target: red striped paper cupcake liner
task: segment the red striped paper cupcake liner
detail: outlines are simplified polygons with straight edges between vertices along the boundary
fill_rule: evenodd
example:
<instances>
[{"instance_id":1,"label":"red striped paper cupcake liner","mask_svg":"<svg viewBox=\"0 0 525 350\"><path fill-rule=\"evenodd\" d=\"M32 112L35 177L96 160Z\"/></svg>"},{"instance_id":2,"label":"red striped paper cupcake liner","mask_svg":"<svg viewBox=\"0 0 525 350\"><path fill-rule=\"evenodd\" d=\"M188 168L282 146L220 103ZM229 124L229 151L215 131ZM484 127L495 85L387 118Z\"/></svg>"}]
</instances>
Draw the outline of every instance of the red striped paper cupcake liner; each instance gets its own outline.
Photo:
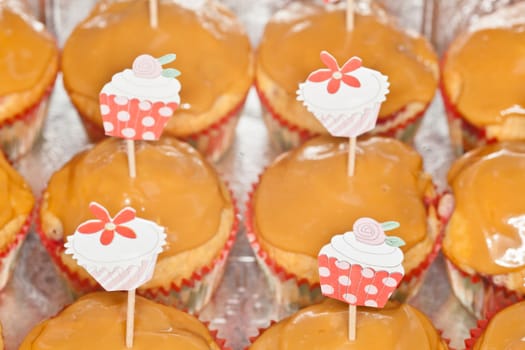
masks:
<instances>
[{"instance_id":1,"label":"red striped paper cupcake liner","mask_svg":"<svg viewBox=\"0 0 525 350\"><path fill-rule=\"evenodd\" d=\"M199 132L183 137L178 138L189 143L208 159L214 162L218 161L224 156L231 146L235 137L235 131L245 103L246 97L244 97L242 101L235 106L231 111L207 128ZM89 138L93 142L99 141L105 137L103 126L90 120L87 116L77 109ZM169 136L169 132L164 132Z\"/></svg>"},{"instance_id":2,"label":"red striped paper cupcake liner","mask_svg":"<svg viewBox=\"0 0 525 350\"><path fill-rule=\"evenodd\" d=\"M276 150L283 152L296 147L309 139L319 135L319 134L300 127L291 123L284 118L273 108L269 98L261 90L256 81L255 86L259 99L263 108L263 118L269 131L270 141ZM384 132L377 133L371 132L376 135L395 138L403 141L407 143L412 143L424 115L429 105L427 105L423 110L405 121L385 130ZM399 111L385 118L379 119L377 123L379 127L393 122L407 110L404 108Z\"/></svg>"},{"instance_id":3,"label":"red striped paper cupcake liner","mask_svg":"<svg viewBox=\"0 0 525 350\"><path fill-rule=\"evenodd\" d=\"M230 253L235 242L239 225L238 218L238 211L235 199L230 191L231 196L234 208L234 219L230 233L220 253L208 264L198 269L188 278L183 279L180 283L172 283L167 286L136 290L138 294L158 302L178 308L192 313L201 310L209 301L222 280L223 273L226 266L226 261ZM92 280L80 276L78 272L72 270L62 261L61 256L65 249L64 244L64 240L54 240L48 237L44 232L41 224L40 213L36 216L36 231L40 237L42 243L50 255L53 261L67 284L74 297L91 292L102 290L100 286Z\"/></svg>"},{"instance_id":4,"label":"red striped paper cupcake liner","mask_svg":"<svg viewBox=\"0 0 525 350\"><path fill-rule=\"evenodd\" d=\"M473 350L476 343L481 336L485 331L487 328L490 321L496 314L496 312L491 312L491 313L487 315L487 317L481 320L477 320L476 327L470 330L470 338L468 338L464 340L465 346L465 350Z\"/></svg>"},{"instance_id":5,"label":"red striped paper cupcake liner","mask_svg":"<svg viewBox=\"0 0 525 350\"><path fill-rule=\"evenodd\" d=\"M254 216L254 195L260 180L259 176L259 181L253 184L247 200L245 217L246 235L259 264L266 276L272 289L273 289L278 303L292 306L293 307L302 307L322 301L324 298L321 292L321 288L319 283L311 284L308 280L301 278L290 272L273 260L263 248L258 240L253 220ZM431 250L424 260L415 268L410 271L407 271L400 284L393 294L393 298L402 302L415 295L423 283L425 275L431 265L437 256L441 247L444 223L447 221L450 210L444 210L442 204L442 198L449 198L444 196L436 196L436 197L425 200L425 205L429 213L431 208L435 210L439 220L439 233L436 238Z\"/></svg>"},{"instance_id":6,"label":"red striped paper cupcake liner","mask_svg":"<svg viewBox=\"0 0 525 350\"><path fill-rule=\"evenodd\" d=\"M25 221L20 230L15 236L13 240L0 250L0 292L4 288L8 281L17 259L19 251L29 232L31 225L32 219L34 214L33 210L32 210Z\"/></svg>"},{"instance_id":7,"label":"red striped paper cupcake liner","mask_svg":"<svg viewBox=\"0 0 525 350\"><path fill-rule=\"evenodd\" d=\"M446 266L452 290L458 299L464 307L479 319L483 319L517 302L524 300L524 296L515 291L509 290L505 286L497 284L492 276L487 276L475 273L470 273L466 272L453 263L448 259L446 259Z\"/></svg>"},{"instance_id":8,"label":"red striped paper cupcake liner","mask_svg":"<svg viewBox=\"0 0 525 350\"><path fill-rule=\"evenodd\" d=\"M445 87L443 74L442 72L439 84L439 88L443 101L447 118L451 140L454 150L457 155L460 155L467 151L477 147L496 142L498 140L488 138L485 129L474 125L467 120L464 115L461 114L447 92ZM446 61L446 53L441 62L440 71L443 72Z\"/></svg>"},{"instance_id":9,"label":"red striped paper cupcake liner","mask_svg":"<svg viewBox=\"0 0 525 350\"><path fill-rule=\"evenodd\" d=\"M54 81L37 102L23 111L1 122L0 123L0 147L9 159L13 161L18 159L29 151L39 136L47 114L50 96L54 85ZM1 106L1 97L0 104Z\"/></svg>"}]
</instances>

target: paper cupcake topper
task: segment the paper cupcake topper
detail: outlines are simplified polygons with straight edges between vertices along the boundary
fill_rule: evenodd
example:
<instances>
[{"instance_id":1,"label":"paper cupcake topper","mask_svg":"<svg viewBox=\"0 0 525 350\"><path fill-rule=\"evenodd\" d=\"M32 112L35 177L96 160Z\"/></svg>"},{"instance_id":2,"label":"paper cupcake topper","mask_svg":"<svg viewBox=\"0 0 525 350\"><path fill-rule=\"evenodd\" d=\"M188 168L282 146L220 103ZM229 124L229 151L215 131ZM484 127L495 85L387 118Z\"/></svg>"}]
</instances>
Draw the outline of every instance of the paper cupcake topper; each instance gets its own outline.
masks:
<instances>
[{"instance_id":1,"label":"paper cupcake topper","mask_svg":"<svg viewBox=\"0 0 525 350\"><path fill-rule=\"evenodd\" d=\"M162 65L173 62L176 58L176 54L168 54L157 59L149 55L140 55L134 61L131 69L127 69L114 75L111 81L104 86L99 96L101 114L106 135L132 140L158 140L169 120L180 103L179 93L181 88L180 82L176 78L181 73L173 68L163 69Z\"/></svg>"},{"instance_id":2,"label":"paper cupcake topper","mask_svg":"<svg viewBox=\"0 0 525 350\"><path fill-rule=\"evenodd\" d=\"M371 218L361 218L354 223L352 232L334 236L329 244L325 245L321 250L318 257L320 282L323 295L354 305L374 307L384 307L389 298L402 279L404 272L402 264L404 257L403 253L399 247L405 244L401 238L385 235L385 230L391 230L397 228L399 224L392 222L381 224Z\"/></svg>"},{"instance_id":3,"label":"paper cupcake topper","mask_svg":"<svg viewBox=\"0 0 525 350\"><path fill-rule=\"evenodd\" d=\"M324 50L321 54L321 60L327 66L311 73L305 82L299 84L298 98L305 106L333 136L342 137L356 137L374 129L382 102L385 101L389 86L388 78L377 71L363 67L361 59L357 57L353 57L340 66L332 55Z\"/></svg>"},{"instance_id":4,"label":"paper cupcake topper","mask_svg":"<svg viewBox=\"0 0 525 350\"><path fill-rule=\"evenodd\" d=\"M136 217L135 209L129 207L123 208L113 219L107 210L95 201L90 204L90 209L95 219L86 221L79 226L73 235L69 236L65 245L67 254L71 254L80 266L84 267L93 278L107 291L129 291L137 288L151 279L158 256L166 242L166 235L162 227L151 221Z\"/></svg>"}]
</instances>

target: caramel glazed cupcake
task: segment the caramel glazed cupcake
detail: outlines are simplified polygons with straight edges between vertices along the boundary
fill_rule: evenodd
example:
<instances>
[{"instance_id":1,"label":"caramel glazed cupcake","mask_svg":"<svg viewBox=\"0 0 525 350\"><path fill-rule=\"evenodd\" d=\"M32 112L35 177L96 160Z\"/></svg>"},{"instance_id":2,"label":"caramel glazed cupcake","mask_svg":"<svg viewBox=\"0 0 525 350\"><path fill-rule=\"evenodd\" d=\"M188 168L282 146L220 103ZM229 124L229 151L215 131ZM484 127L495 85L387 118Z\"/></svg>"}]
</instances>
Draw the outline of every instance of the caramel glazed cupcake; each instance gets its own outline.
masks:
<instances>
[{"instance_id":1,"label":"caramel glazed cupcake","mask_svg":"<svg viewBox=\"0 0 525 350\"><path fill-rule=\"evenodd\" d=\"M91 349L105 350L126 349L125 339L126 319L126 310L127 306L125 293L114 293L100 292L84 296L66 308L56 316L37 325L27 336L18 350L37 350L52 349L57 350L74 349L78 350ZM176 309L158 304L141 297L137 297L135 308L135 324L133 346L133 350L148 350L152 349L165 350L216 350L223 349L223 341L215 339L214 334L194 317Z\"/></svg>"},{"instance_id":2,"label":"caramel glazed cupcake","mask_svg":"<svg viewBox=\"0 0 525 350\"><path fill-rule=\"evenodd\" d=\"M447 259L453 289L462 303L479 317L486 317L487 312L492 312L525 295L524 279L525 275L525 242L523 238L525 231L525 142L509 141L482 147L467 153L454 163L447 177L455 198L455 208L446 228L442 251Z\"/></svg>"},{"instance_id":3,"label":"caramel glazed cupcake","mask_svg":"<svg viewBox=\"0 0 525 350\"><path fill-rule=\"evenodd\" d=\"M43 25L30 15L28 10L22 1L4 0L0 2L0 148L12 159L16 159L28 151L38 136L46 115L49 95L54 84L58 69L58 49L55 41L51 35L45 30Z\"/></svg>"},{"instance_id":4,"label":"caramel glazed cupcake","mask_svg":"<svg viewBox=\"0 0 525 350\"><path fill-rule=\"evenodd\" d=\"M202 156L188 144L166 136L155 142L138 142L136 150L136 178L129 178L125 143L110 138L77 155L52 176L44 193L40 212L40 235L45 246L75 293L85 293L99 288L94 279L65 252L64 243L68 235L72 235L81 223L92 218L88 203L95 201L101 204L113 215L126 206L134 207L139 217L152 221L165 228L167 236L167 243L158 259L153 278L138 289L138 293L154 298L159 301L192 311L202 308L209 299L221 280L226 258L233 243L237 225L234 206L231 195L214 170Z\"/></svg>"},{"instance_id":5,"label":"caramel glazed cupcake","mask_svg":"<svg viewBox=\"0 0 525 350\"><path fill-rule=\"evenodd\" d=\"M439 243L438 237L442 226L436 211L437 198L431 177L423 172L421 157L411 148L397 140L377 137L358 142L355 175L351 178L347 174L348 144L346 140L324 136L311 139L298 148L280 157L265 170L248 203L247 222L248 236L259 260L281 302L304 306L321 299L320 293L317 256L322 247L330 241L333 235L351 231L353 223L359 218L369 216L381 222L393 220L400 222L400 228L391 233L402 238L407 244L401 248L406 256L403 265L406 275L395 296L403 301L415 292L422 281L423 273L435 256Z\"/></svg>"},{"instance_id":6,"label":"caramel glazed cupcake","mask_svg":"<svg viewBox=\"0 0 525 350\"><path fill-rule=\"evenodd\" d=\"M308 0L291 2L272 17L267 25L257 53L256 84L263 105L266 109L264 116L272 140L279 149L290 149L311 136L328 133L323 126L296 98L297 85L305 80L310 73L323 66L318 57L323 49L334 55L338 62L344 62L352 56L359 56L366 67L376 70L389 77L390 91L388 98L382 105L374 133L410 141L414 135L421 117L433 98L438 84L438 59L430 44L422 37L401 29L389 15L376 5L362 2L356 7L354 31L346 31L345 16L345 2L335 5L327 5L319 1Z\"/></svg>"},{"instance_id":7,"label":"caramel glazed cupcake","mask_svg":"<svg viewBox=\"0 0 525 350\"><path fill-rule=\"evenodd\" d=\"M306 308L270 327L259 336L247 350L285 350L313 349L340 350L344 349L353 350L388 350L392 349L415 350L445 350L449 347L433 326L430 320L419 311L409 305L390 302L382 309L359 307L357 313L357 332L355 341L348 341L348 305L341 302L329 299L319 304Z\"/></svg>"},{"instance_id":8,"label":"caramel glazed cupcake","mask_svg":"<svg viewBox=\"0 0 525 350\"><path fill-rule=\"evenodd\" d=\"M525 97L523 93L523 81L525 81L525 71L523 67L525 44L525 3L521 2L503 8L494 13L477 19L460 35L452 42L443 59L442 83L441 90L446 107L452 141L458 151L469 150L488 142L525 139Z\"/></svg>"},{"instance_id":9,"label":"caramel glazed cupcake","mask_svg":"<svg viewBox=\"0 0 525 350\"><path fill-rule=\"evenodd\" d=\"M215 0L185 1L179 0L159 1L158 27L154 29L149 24L148 0L129 0L119 1L101 0L86 19L76 27L65 44L62 59L62 66L65 87L84 124L91 139L98 140L104 136L99 106L99 92L114 74L130 67L134 58L142 54L148 54L157 57L170 53L177 53L176 68L183 73L179 78L182 86L180 107L175 111L166 128L164 134L184 139L191 143L200 151L213 160L217 160L232 143L238 118L253 79L253 55L249 40L242 26L231 12Z\"/></svg>"}]
</instances>

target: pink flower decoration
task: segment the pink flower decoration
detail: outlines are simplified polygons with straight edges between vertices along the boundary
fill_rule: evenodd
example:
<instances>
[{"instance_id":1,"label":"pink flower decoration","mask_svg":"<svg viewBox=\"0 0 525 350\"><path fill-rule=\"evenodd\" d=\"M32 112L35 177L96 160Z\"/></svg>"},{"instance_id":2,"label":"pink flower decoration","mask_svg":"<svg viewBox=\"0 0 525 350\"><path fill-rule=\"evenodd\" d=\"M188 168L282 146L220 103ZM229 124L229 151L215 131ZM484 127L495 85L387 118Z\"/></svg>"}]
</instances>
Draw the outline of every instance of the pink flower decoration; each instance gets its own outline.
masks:
<instances>
[{"instance_id":1,"label":"pink flower decoration","mask_svg":"<svg viewBox=\"0 0 525 350\"><path fill-rule=\"evenodd\" d=\"M323 2L327 4L330 3L335 3L339 1L340 0L323 0Z\"/></svg>"},{"instance_id":2,"label":"pink flower decoration","mask_svg":"<svg viewBox=\"0 0 525 350\"><path fill-rule=\"evenodd\" d=\"M349 74L362 66L362 62L360 58L356 57L351 58L340 68L335 58L331 54L326 51L322 51L320 56L322 61L329 68L325 69L320 69L313 72L308 76L308 80L312 82L318 82L329 81L327 87L328 93L333 94L338 91L342 82L351 87L359 88L361 85L360 81L355 77Z\"/></svg>"},{"instance_id":3,"label":"pink flower decoration","mask_svg":"<svg viewBox=\"0 0 525 350\"><path fill-rule=\"evenodd\" d=\"M373 245L380 245L385 242L386 236L380 224L376 221L370 218L360 218L354 223L353 227L353 231L357 240L362 243Z\"/></svg>"},{"instance_id":4,"label":"pink flower decoration","mask_svg":"<svg viewBox=\"0 0 525 350\"><path fill-rule=\"evenodd\" d=\"M154 79L160 76L162 72L162 66L160 62L155 58L150 55L144 54L139 56L135 59L133 63L132 68L134 75L140 78L150 79Z\"/></svg>"},{"instance_id":5,"label":"pink flower decoration","mask_svg":"<svg viewBox=\"0 0 525 350\"><path fill-rule=\"evenodd\" d=\"M102 245L109 245L113 241L115 232L120 235L127 238L135 239L136 235L134 231L128 227L122 225L135 219L136 213L134 209L129 207L123 209L112 219L106 208L95 202L91 202L89 207L92 213L98 220L90 220L80 225L77 229L78 232L82 234L94 234L103 231L100 237L100 241Z\"/></svg>"}]
</instances>

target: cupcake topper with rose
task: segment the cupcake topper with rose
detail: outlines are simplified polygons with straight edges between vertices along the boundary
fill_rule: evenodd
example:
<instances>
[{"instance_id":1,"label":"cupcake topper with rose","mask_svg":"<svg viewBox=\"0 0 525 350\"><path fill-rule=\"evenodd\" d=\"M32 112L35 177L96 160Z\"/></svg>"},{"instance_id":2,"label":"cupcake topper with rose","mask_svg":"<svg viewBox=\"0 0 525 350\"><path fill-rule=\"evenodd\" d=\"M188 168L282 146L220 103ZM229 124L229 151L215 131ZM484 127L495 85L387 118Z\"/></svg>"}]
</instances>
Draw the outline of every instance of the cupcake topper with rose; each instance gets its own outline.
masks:
<instances>
[{"instance_id":1,"label":"cupcake topper with rose","mask_svg":"<svg viewBox=\"0 0 525 350\"><path fill-rule=\"evenodd\" d=\"M126 139L128 147L128 158L131 177L135 177L134 140L158 140L169 120L180 104L180 94L181 84L176 78L181 73L173 68L165 68L161 66L173 62L176 58L176 54L170 54L157 58L145 54L136 57L132 65L132 69L127 69L114 75L110 83L106 83L99 94L100 110L106 135Z\"/></svg>"},{"instance_id":2,"label":"cupcake topper with rose","mask_svg":"<svg viewBox=\"0 0 525 350\"><path fill-rule=\"evenodd\" d=\"M388 77L376 71L362 66L362 60L358 57L351 57L341 67L335 58L328 52L322 50L320 57L326 68L319 69L311 73L305 82L299 84L298 95L297 99L303 102L304 106L318 119L331 135L338 137L345 137L350 139L350 144L348 164L348 175L353 177L355 169L356 137L374 129L382 102L386 100L386 96L389 92Z\"/></svg>"},{"instance_id":3,"label":"cupcake topper with rose","mask_svg":"<svg viewBox=\"0 0 525 350\"><path fill-rule=\"evenodd\" d=\"M135 290L152 278L158 256L166 243L166 236L164 228L151 221L137 217L135 209L128 207L123 208L113 217L109 214L108 210L98 203L92 202L89 207L94 218L79 225L73 235L69 236L65 245L66 249L65 253L71 255L106 291L128 291L128 302L126 336L126 345L129 349L133 343L133 327L135 296Z\"/></svg>"},{"instance_id":4,"label":"cupcake topper with rose","mask_svg":"<svg viewBox=\"0 0 525 350\"><path fill-rule=\"evenodd\" d=\"M386 303L404 276L404 269L402 265L404 255L400 248L406 243L400 238L393 236L386 236L385 231L394 230L400 226L397 222L389 221L382 224L371 218L360 218L353 224L353 231L333 236L330 243L324 246L319 252L318 259L321 290L323 295L349 304L349 340L356 340L356 306L362 306L382 308Z\"/></svg>"}]
</instances>

